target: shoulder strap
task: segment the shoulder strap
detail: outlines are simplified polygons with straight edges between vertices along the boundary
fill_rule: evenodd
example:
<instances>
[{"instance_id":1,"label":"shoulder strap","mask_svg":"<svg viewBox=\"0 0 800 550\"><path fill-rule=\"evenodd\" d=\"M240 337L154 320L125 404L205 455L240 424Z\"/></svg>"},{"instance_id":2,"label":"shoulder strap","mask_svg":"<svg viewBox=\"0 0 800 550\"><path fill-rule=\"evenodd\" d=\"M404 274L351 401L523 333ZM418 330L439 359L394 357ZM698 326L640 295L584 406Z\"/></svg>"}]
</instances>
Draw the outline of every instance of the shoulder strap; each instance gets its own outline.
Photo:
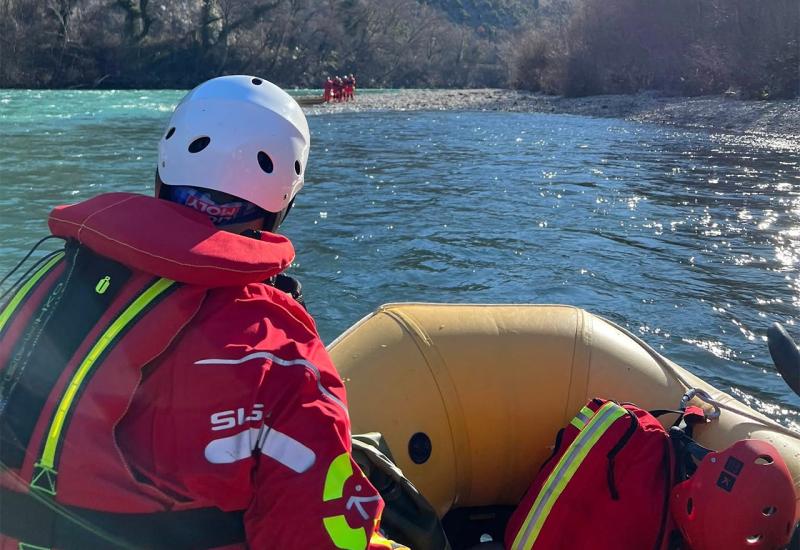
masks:
<instances>
[{"instance_id":1,"label":"shoulder strap","mask_svg":"<svg viewBox=\"0 0 800 550\"><path fill-rule=\"evenodd\" d=\"M670 439L675 456L675 465L676 469L675 484L687 479L693 474L696 469L696 463L702 460L711 450L699 444L684 430L674 425L669 431Z\"/></svg>"},{"instance_id":2,"label":"shoulder strap","mask_svg":"<svg viewBox=\"0 0 800 550\"><path fill-rule=\"evenodd\" d=\"M629 409L625 409L630 421L629 425L625 432L610 451L607 455L608 462L607 469L607 480L611 496L613 500L619 500L619 495L615 481L615 462L616 456L627 444L635 432L639 425L638 419L635 413Z\"/></svg>"},{"instance_id":3,"label":"shoulder strap","mask_svg":"<svg viewBox=\"0 0 800 550\"><path fill-rule=\"evenodd\" d=\"M654 417L658 418L667 414L677 414L680 418L684 415L685 411L678 409L655 409L653 410L647 411Z\"/></svg>"},{"instance_id":4,"label":"shoulder strap","mask_svg":"<svg viewBox=\"0 0 800 550\"><path fill-rule=\"evenodd\" d=\"M665 438L663 452L662 465L665 471L663 492L661 517L659 530L653 550L663 550L665 543L665 537L670 537L670 542L672 539L672 533L667 532L667 528L669 521L670 497L675 478L675 462L672 444L669 438Z\"/></svg>"}]
</instances>

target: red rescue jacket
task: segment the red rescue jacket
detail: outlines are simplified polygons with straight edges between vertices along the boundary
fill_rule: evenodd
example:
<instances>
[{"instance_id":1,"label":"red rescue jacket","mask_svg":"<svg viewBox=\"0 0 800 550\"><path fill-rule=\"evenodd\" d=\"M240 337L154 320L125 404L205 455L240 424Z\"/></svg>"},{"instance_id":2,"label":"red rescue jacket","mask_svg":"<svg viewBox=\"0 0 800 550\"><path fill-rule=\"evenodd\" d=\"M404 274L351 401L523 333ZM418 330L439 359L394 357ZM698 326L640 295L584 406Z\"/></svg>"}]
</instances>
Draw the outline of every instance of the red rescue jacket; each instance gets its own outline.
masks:
<instances>
[{"instance_id":1,"label":"red rescue jacket","mask_svg":"<svg viewBox=\"0 0 800 550\"><path fill-rule=\"evenodd\" d=\"M55 208L48 221L53 234L69 239L65 251L48 258L0 309L0 447L3 512L0 522L0 548L17 548L17 541L44 547L73 548L124 545L131 547L199 548L230 545L257 548L391 548L376 530L384 503L350 457L350 429L344 389L309 316L291 297L262 282L285 269L295 256L287 238L264 232L260 241L216 230L206 217L182 206L141 195L111 192L72 206Z\"/></svg>"}]
</instances>

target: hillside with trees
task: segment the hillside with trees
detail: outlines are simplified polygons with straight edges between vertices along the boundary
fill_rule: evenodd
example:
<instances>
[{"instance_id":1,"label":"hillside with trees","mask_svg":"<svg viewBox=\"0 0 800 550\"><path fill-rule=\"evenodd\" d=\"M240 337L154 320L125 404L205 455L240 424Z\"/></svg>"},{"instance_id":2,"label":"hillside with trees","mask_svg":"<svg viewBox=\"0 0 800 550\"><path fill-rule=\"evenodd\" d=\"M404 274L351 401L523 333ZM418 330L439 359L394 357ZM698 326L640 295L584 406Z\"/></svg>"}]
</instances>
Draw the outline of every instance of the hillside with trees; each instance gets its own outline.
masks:
<instances>
[{"instance_id":1,"label":"hillside with trees","mask_svg":"<svg viewBox=\"0 0 800 550\"><path fill-rule=\"evenodd\" d=\"M800 0L127 0L0 0L0 87L148 88L185 88L219 74L248 73L261 75L284 86L318 87L326 74L357 73L361 87L510 87L570 96L655 90L680 96L729 92L740 97L762 99L796 97L800 91Z\"/></svg>"},{"instance_id":2,"label":"hillside with trees","mask_svg":"<svg viewBox=\"0 0 800 550\"><path fill-rule=\"evenodd\" d=\"M696 95L729 92L743 98L767 99L796 97L800 92L800 2L796 0L553 0L547 4L548 14L540 13L519 36L510 61L512 85L535 91L573 96L657 90L676 95Z\"/></svg>"},{"instance_id":3,"label":"hillside with trees","mask_svg":"<svg viewBox=\"0 0 800 550\"><path fill-rule=\"evenodd\" d=\"M0 87L189 87L204 79L224 73L256 73L285 86L319 86L326 73L356 72L361 85L441 87L504 86L507 72L498 43L487 40L473 28L453 22L437 7L411 0L0 0Z\"/></svg>"}]
</instances>

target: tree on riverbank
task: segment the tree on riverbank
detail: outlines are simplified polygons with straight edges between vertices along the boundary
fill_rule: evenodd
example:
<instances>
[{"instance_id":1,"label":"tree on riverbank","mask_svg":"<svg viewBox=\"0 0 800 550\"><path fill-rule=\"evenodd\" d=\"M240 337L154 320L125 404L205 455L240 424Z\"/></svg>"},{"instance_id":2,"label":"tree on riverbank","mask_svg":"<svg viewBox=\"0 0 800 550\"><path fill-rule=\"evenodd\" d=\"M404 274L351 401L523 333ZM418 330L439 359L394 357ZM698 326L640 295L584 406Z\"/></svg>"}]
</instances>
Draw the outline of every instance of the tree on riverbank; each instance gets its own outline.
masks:
<instances>
[{"instance_id":1,"label":"tree on riverbank","mask_svg":"<svg viewBox=\"0 0 800 550\"><path fill-rule=\"evenodd\" d=\"M554 0L551 4L561 6L560 19L542 15L522 37L511 62L513 83L521 88L573 96L607 93L632 93L644 90L661 90L678 94L693 95L732 91L745 98L785 98L797 96L800 91L800 3L796 0L658 0L585 0L581 2Z\"/></svg>"},{"instance_id":2,"label":"tree on riverbank","mask_svg":"<svg viewBox=\"0 0 800 550\"><path fill-rule=\"evenodd\" d=\"M0 0L0 87L189 87L204 79L221 74L241 72L259 74L281 84L318 87L325 74L345 71L357 73L363 86L500 86L506 82L506 68L497 45L480 36L474 29L451 22L440 10L415 0L25 0Z\"/></svg>"}]
</instances>

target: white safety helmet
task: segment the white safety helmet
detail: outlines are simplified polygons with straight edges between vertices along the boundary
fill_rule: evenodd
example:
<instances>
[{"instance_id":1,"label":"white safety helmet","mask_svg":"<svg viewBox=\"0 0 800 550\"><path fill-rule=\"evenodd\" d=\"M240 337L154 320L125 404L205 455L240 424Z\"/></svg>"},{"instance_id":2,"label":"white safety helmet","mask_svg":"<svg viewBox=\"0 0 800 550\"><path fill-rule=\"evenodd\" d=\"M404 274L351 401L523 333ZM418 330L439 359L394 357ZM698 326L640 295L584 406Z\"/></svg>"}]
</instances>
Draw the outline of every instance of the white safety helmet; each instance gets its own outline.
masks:
<instances>
[{"instance_id":1,"label":"white safety helmet","mask_svg":"<svg viewBox=\"0 0 800 550\"><path fill-rule=\"evenodd\" d=\"M280 213L280 220L303 184L310 143L309 127L302 110L293 98L274 84L254 76L237 75L215 78L199 85L187 94L176 108L159 144L158 177L162 183L172 186L198 187L233 195L271 213Z\"/></svg>"}]
</instances>

